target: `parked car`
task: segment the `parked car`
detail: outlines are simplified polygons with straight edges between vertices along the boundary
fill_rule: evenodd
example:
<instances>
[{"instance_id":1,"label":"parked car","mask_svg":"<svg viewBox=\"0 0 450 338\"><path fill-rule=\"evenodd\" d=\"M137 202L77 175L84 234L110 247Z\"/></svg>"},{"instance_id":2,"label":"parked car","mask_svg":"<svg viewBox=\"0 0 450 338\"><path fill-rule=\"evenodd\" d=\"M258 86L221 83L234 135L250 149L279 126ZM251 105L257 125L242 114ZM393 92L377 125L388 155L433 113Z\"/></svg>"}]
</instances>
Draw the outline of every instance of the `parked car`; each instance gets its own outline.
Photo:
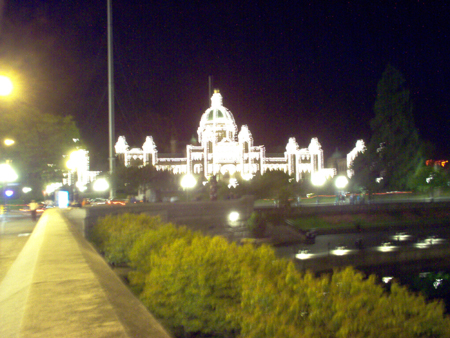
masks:
<instances>
[{"instance_id":1,"label":"parked car","mask_svg":"<svg viewBox=\"0 0 450 338\"><path fill-rule=\"evenodd\" d=\"M127 201L126 199L108 199L107 202L108 205L126 205Z\"/></svg>"},{"instance_id":2,"label":"parked car","mask_svg":"<svg viewBox=\"0 0 450 338\"><path fill-rule=\"evenodd\" d=\"M93 206L102 205L106 205L107 203L107 199L100 198L90 199L90 204Z\"/></svg>"}]
</instances>

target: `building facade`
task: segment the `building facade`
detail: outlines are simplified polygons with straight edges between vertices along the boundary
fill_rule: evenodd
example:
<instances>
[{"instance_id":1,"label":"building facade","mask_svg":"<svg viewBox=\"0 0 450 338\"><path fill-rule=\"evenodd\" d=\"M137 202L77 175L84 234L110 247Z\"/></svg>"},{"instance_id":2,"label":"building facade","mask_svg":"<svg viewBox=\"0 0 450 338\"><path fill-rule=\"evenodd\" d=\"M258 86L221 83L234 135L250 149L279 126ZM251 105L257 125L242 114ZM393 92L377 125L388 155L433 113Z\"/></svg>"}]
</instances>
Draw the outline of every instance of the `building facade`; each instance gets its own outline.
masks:
<instances>
[{"instance_id":1,"label":"building facade","mask_svg":"<svg viewBox=\"0 0 450 338\"><path fill-rule=\"evenodd\" d=\"M152 165L158 170L167 170L177 174L200 174L207 178L213 175L228 173L232 175L237 172L241 174L243 178L249 178L258 173L263 174L268 171L275 170L283 171L295 177L298 182L305 174L311 175L320 174L327 178L336 176L336 168L325 168L323 150L317 138L312 138L308 148L300 148L295 138L289 138L284 155L276 156L267 156L264 145L254 145L253 137L247 125L243 125L239 131L232 113L223 104L223 97L217 89L211 97L211 107L206 110L201 117L197 131L199 145L186 145L186 157L176 157L158 156L158 150L152 136L147 136L142 148L130 148L126 141L125 136L120 136L115 146L115 151L118 158L125 166L136 165Z\"/></svg>"}]
</instances>

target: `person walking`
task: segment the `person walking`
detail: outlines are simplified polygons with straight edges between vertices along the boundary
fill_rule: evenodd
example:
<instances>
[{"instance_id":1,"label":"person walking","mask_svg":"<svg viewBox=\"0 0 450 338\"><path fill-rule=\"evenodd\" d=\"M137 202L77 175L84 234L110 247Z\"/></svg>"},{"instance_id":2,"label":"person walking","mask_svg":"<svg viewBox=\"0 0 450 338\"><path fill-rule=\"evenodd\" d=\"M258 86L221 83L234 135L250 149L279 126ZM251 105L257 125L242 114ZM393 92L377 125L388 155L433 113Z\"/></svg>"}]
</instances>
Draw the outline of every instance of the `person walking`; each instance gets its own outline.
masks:
<instances>
[{"instance_id":1,"label":"person walking","mask_svg":"<svg viewBox=\"0 0 450 338\"><path fill-rule=\"evenodd\" d=\"M30 207L32 221L36 221L37 217L37 213L38 205L35 201L36 200L32 200L29 205L29 209Z\"/></svg>"},{"instance_id":2,"label":"person walking","mask_svg":"<svg viewBox=\"0 0 450 338\"><path fill-rule=\"evenodd\" d=\"M217 182L216 175L213 175L210 180L210 200L212 201L216 201L217 199Z\"/></svg>"}]
</instances>

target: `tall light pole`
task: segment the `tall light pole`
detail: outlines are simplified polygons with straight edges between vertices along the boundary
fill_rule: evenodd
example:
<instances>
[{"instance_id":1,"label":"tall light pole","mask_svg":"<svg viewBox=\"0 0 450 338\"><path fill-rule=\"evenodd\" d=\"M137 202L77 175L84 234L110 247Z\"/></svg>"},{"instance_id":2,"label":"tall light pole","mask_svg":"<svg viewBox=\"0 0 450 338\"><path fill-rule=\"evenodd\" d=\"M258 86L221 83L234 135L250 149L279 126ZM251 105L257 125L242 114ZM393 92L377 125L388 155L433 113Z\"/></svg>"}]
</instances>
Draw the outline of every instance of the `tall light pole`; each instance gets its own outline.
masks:
<instances>
[{"instance_id":1,"label":"tall light pole","mask_svg":"<svg viewBox=\"0 0 450 338\"><path fill-rule=\"evenodd\" d=\"M113 56L113 46L112 29L113 31L112 22L112 11L111 0L107 0L107 17L108 25L107 23L108 39L108 77L109 109L109 166L111 179L110 188L110 199L113 199L115 196L115 185L113 181L114 170L115 165L114 146L115 129L114 124L114 79Z\"/></svg>"}]
</instances>

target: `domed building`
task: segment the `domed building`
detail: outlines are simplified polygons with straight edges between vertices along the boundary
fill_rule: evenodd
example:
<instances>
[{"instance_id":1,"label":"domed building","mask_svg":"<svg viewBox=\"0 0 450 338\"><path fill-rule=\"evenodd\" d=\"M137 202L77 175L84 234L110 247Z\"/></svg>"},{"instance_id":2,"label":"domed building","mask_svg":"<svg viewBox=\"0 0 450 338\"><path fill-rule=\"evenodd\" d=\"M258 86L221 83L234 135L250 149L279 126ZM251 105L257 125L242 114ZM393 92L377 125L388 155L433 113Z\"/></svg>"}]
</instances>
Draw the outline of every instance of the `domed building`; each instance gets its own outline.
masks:
<instances>
[{"instance_id":1,"label":"domed building","mask_svg":"<svg viewBox=\"0 0 450 338\"><path fill-rule=\"evenodd\" d=\"M241 173L242 177L250 177L258 172L262 174L269 170L282 170L300 180L305 173L314 174L319 173L326 177L333 177L336 173L336 168L324 168L324 160L323 151L317 138L312 138L308 148L300 148L294 137L289 139L283 156L267 156L263 145L254 146L252 135L247 125L243 125L239 131L232 113L223 104L223 97L216 89L211 98L211 107L206 110L201 117L199 126L197 130L199 146L187 145L185 158L159 157L157 148L151 136L147 136L142 148L130 148L126 141L125 136L120 136L115 146L116 155L126 166L135 165L152 165L158 170L169 170L176 174L201 174L206 178L219 173L223 174L228 173L232 175L236 172Z\"/></svg>"}]
</instances>

